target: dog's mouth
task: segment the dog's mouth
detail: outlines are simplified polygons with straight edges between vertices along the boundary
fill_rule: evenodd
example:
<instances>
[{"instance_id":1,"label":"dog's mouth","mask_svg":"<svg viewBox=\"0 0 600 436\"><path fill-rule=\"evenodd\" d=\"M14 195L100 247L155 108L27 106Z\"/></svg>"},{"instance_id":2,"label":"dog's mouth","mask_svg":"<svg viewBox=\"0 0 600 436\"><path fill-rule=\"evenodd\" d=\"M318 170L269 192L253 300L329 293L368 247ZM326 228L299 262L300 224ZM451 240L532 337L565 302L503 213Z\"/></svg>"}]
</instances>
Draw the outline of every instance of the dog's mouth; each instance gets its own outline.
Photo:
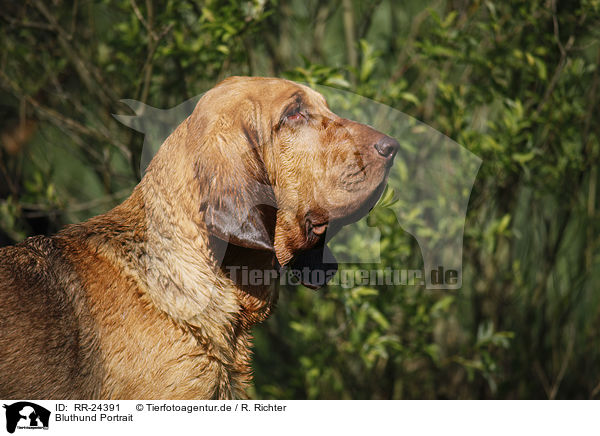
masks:
<instances>
[{"instance_id":1,"label":"dog's mouth","mask_svg":"<svg viewBox=\"0 0 600 436\"><path fill-rule=\"evenodd\" d=\"M325 237L320 237L316 245L312 248L299 253L293 259L289 266L293 274L297 276L305 287L316 290L326 285L335 275L338 269L338 265L333 254L325 243Z\"/></svg>"},{"instance_id":2,"label":"dog's mouth","mask_svg":"<svg viewBox=\"0 0 600 436\"><path fill-rule=\"evenodd\" d=\"M318 289L326 285L337 272L337 263L333 255L325 243L325 235L329 227L329 221L311 214L307 214L304 225L306 249L298 251L288 266L292 274L298 277L301 283L305 286L312 289Z\"/></svg>"},{"instance_id":3,"label":"dog's mouth","mask_svg":"<svg viewBox=\"0 0 600 436\"><path fill-rule=\"evenodd\" d=\"M315 238L321 238L326 232L329 225L329 221L314 222L312 218L307 218L305 225L306 229L305 230L307 239Z\"/></svg>"},{"instance_id":4,"label":"dog's mouth","mask_svg":"<svg viewBox=\"0 0 600 436\"><path fill-rule=\"evenodd\" d=\"M343 226L353 223L365 216L376 204L386 185L386 177L353 212L341 217L330 217L326 220L323 213L310 213L306 215L304 223L305 243L306 249L298 251L288 266L300 279L301 284L312 289L319 289L327 284L337 272L338 266L337 262L327 243Z\"/></svg>"}]
</instances>

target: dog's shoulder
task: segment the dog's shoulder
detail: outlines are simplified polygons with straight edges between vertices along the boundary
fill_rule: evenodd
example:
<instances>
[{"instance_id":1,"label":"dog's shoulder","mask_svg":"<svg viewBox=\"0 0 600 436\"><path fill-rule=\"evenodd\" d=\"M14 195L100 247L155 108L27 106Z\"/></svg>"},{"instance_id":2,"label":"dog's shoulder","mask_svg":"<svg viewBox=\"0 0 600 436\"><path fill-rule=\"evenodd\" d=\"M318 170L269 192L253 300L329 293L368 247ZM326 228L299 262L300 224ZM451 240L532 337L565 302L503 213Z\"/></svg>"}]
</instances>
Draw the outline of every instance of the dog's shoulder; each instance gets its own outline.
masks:
<instances>
[{"instance_id":1,"label":"dog's shoulder","mask_svg":"<svg viewBox=\"0 0 600 436\"><path fill-rule=\"evenodd\" d=\"M45 236L33 236L16 245L0 248L0 291L7 297L13 295L23 298L41 288L48 287L39 285L49 284L56 280L55 264L61 261L60 251L53 239Z\"/></svg>"},{"instance_id":2,"label":"dog's shoulder","mask_svg":"<svg viewBox=\"0 0 600 436\"><path fill-rule=\"evenodd\" d=\"M62 397L85 396L92 393L94 387L86 384L80 372L93 372L93 363L87 358L83 359L82 349L88 347L93 340L91 331L86 331L85 295L81 295L81 288L77 276L64 253L65 247L60 237L34 236L14 246L0 248L0 347L0 397L29 397ZM9 365L10 372L2 371L3 365Z\"/></svg>"}]
</instances>

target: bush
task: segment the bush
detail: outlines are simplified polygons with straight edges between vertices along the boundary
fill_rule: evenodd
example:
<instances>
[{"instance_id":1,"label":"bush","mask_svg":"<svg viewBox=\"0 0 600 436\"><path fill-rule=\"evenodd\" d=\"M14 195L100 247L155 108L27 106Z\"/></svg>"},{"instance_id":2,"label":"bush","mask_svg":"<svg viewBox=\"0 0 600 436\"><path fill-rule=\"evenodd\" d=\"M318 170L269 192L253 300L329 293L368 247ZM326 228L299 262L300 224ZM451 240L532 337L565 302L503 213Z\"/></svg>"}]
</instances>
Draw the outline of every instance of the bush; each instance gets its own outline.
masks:
<instances>
[{"instance_id":1,"label":"bush","mask_svg":"<svg viewBox=\"0 0 600 436\"><path fill-rule=\"evenodd\" d=\"M347 90L398 109L440 131L480 157L483 161L472 191L465 228L463 287L458 291L430 291L419 285L362 287L331 286L316 293L301 287L282 290L278 309L270 320L256 328L254 396L262 398L596 398L600 393L600 329L598 184L599 141L598 109L600 2L593 0L566 3L529 1L416 2L373 1L271 2L257 0L238 2L156 2L115 1L59 3L53 8L36 1L8 4L0 14L0 75L2 147L0 157L0 244L12 243L34 233L52 233L66 223L85 219L120 202L138 180L142 136L118 124L110 114L129 112L118 100L129 97L160 108L172 107L208 89L222 78L235 74L277 76ZM398 262L421 269L421 254L414 238L403 230L383 203L368 219L381 230L382 267ZM358 251L364 242L359 237L340 244L339 250Z\"/></svg>"}]
</instances>

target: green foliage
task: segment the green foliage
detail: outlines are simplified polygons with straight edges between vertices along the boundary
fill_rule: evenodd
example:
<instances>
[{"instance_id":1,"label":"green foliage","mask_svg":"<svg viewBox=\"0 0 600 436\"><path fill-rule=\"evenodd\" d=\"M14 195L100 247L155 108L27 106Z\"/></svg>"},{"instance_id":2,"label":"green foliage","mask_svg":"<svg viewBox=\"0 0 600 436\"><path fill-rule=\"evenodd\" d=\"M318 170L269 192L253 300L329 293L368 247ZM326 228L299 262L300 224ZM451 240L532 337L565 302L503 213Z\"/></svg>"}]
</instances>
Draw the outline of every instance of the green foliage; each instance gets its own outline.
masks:
<instances>
[{"instance_id":1,"label":"green foliage","mask_svg":"<svg viewBox=\"0 0 600 436\"><path fill-rule=\"evenodd\" d=\"M276 314L256 329L254 396L261 398L597 398L600 393L600 335L598 167L600 153L599 126L600 1L594 0L566 3L516 0L508 1L435 2L354 1L353 21L344 20L340 2L199 1L114 1L58 3L52 8L38 0L9 4L0 15L0 84L3 142L0 152L0 243L10 243L98 213L119 202L137 181L142 136L117 124L110 113L129 113L117 100L130 97L161 108L175 106L232 74L269 75L348 90L401 110L445 134L484 160L472 192L465 229L463 287L457 291L430 291L418 283L403 285L346 286L337 283L315 293L302 287L282 289ZM339 253L368 253L373 248L363 235L375 226L381 233L381 262L368 268L422 267L421 251L414 238L400 227L390 207L400 205L409 221L421 220L425 210L442 204L408 204L389 190L356 233L336 247ZM17 153L9 152L5 138L30 119L38 127ZM364 109L350 95L335 103L360 121ZM417 159L398 162L400 178L406 182ZM420 150L404 138L398 137L406 156L417 156ZM344 264L344 269L360 274L363 264ZM456 223L447 222L443 231L456 231Z\"/></svg>"}]
</instances>

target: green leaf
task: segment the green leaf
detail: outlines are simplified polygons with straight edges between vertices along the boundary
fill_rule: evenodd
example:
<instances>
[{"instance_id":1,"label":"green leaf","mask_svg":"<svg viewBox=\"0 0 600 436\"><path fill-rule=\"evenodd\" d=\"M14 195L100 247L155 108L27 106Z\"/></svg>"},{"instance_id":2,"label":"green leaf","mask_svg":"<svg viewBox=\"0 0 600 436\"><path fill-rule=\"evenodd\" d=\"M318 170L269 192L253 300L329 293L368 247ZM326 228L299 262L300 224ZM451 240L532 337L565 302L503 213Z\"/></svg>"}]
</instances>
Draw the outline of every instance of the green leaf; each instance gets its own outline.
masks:
<instances>
[{"instance_id":1,"label":"green leaf","mask_svg":"<svg viewBox=\"0 0 600 436\"><path fill-rule=\"evenodd\" d=\"M530 161L535 157L535 152L531 151L527 153L513 153L512 156L513 160L521 164L524 164Z\"/></svg>"}]
</instances>

